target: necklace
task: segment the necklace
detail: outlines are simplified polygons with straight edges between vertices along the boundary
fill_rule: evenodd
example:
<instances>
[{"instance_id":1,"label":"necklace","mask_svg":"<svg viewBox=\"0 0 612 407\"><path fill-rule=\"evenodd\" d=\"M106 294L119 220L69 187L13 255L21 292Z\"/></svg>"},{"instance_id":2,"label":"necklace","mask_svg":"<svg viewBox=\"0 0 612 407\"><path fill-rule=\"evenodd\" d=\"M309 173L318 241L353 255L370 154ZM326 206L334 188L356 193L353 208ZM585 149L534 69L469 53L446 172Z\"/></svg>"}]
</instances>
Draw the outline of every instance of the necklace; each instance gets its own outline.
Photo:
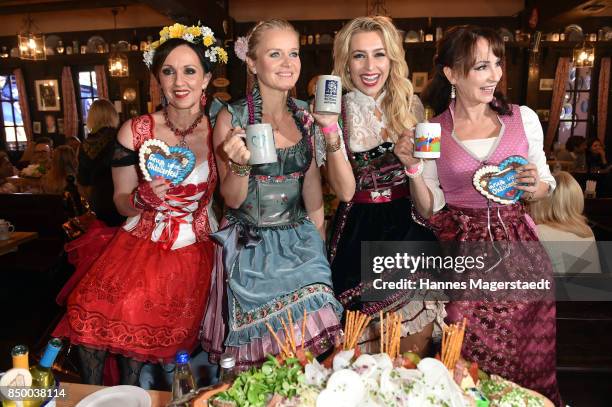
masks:
<instances>
[{"instance_id":1,"label":"necklace","mask_svg":"<svg viewBox=\"0 0 612 407\"><path fill-rule=\"evenodd\" d=\"M178 145L182 147L187 147L187 144L185 140L186 136L192 133L197 127L202 120L205 113L200 112L194 121L187 129L183 130L176 128L169 118L167 108L163 108L163 114L166 126L173 132L176 137L180 139Z\"/></svg>"}]
</instances>

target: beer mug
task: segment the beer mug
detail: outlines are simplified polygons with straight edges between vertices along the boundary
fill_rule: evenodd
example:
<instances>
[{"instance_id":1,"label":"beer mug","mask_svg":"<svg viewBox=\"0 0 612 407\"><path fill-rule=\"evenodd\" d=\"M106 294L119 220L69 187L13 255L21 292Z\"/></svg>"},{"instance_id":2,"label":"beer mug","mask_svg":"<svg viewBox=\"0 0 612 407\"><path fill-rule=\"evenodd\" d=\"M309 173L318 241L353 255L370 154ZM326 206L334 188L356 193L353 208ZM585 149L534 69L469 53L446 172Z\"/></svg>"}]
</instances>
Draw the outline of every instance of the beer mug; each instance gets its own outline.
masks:
<instances>
[{"instance_id":1,"label":"beer mug","mask_svg":"<svg viewBox=\"0 0 612 407\"><path fill-rule=\"evenodd\" d=\"M414 143L414 150L413 157L420 158L434 159L440 157L440 149L441 127L439 123L418 123L416 127Z\"/></svg>"},{"instance_id":2,"label":"beer mug","mask_svg":"<svg viewBox=\"0 0 612 407\"><path fill-rule=\"evenodd\" d=\"M249 161L249 164L254 165L272 163L277 162L277 157L273 131L272 126L268 123L248 125L246 128L246 145L251 154Z\"/></svg>"},{"instance_id":3,"label":"beer mug","mask_svg":"<svg viewBox=\"0 0 612 407\"><path fill-rule=\"evenodd\" d=\"M10 234L14 231L14 227L10 222L3 219L0 219L0 240L6 240L10 239Z\"/></svg>"},{"instance_id":4,"label":"beer mug","mask_svg":"<svg viewBox=\"0 0 612 407\"><path fill-rule=\"evenodd\" d=\"M342 89L340 77L332 75L320 75L317 81L315 99L315 110L317 113L330 114L341 114L341 97Z\"/></svg>"}]
</instances>

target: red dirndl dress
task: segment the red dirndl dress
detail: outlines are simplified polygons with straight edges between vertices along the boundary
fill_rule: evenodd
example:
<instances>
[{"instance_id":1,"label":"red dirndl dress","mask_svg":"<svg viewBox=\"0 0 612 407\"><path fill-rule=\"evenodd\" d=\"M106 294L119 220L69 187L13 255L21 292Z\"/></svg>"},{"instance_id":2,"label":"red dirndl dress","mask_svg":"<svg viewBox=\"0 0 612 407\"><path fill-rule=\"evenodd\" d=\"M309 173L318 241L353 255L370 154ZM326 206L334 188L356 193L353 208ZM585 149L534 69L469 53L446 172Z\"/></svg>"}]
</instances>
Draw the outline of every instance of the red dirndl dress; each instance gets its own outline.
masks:
<instances>
[{"instance_id":1,"label":"red dirndl dress","mask_svg":"<svg viewBox=\"0 0 612 407\"><path fill-rule=\"evenodd\" d=\"M144 211L139 215L128 219L111 240L68 297L66 314L52 335L67 338L72 343L121 354L141 361L171 362L178 350L193 350L198 343L198 334L207 303L214 260L214 243L209 240L211 229L209 220L210 204L216 183L216 172L212 143L209 143L208 161L202 163L179 185L169 190L163 207ZM149 114L135 119L132 124L135 150L147 139L153 138L154 120Z\"/></svg>"}]
</instances>

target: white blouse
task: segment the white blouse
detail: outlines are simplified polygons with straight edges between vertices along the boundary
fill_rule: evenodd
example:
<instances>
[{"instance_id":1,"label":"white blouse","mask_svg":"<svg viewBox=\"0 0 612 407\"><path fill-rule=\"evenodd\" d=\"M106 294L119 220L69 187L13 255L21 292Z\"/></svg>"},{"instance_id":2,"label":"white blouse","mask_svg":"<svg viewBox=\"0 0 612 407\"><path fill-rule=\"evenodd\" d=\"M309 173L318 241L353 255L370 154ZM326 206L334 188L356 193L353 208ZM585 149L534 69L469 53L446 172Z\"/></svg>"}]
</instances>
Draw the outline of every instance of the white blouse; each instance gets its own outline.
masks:
<instances>
[{"instance_id":1,"label":"white blouse","mask_svg":"<svg viewBox=\"0 0 612 407\"><path fill-rule=\"evenodd\" d=\"M396 134L388 133L388 140L383 139L382 132L387 126L387 119L381 104L387 92L382 92L376 99L363 93L357 89L344 95L343 96L347 123L343 123L345 129L348 131L349 137L350 148L352 152L362 152L370 150L380 145L386 141L395 143L399 137ZM316 159L319 166L323 165L326 157L324 137L318 126L315 125ZM412 106L411 110L418 122L424 121L424 108L418 96L414 95L412 99ZM346 147L343 142L341 145L345 156L348 159L346 151Z\"/></svg>"},{"instance_id":2,"label":"white blouse","mask_svg":"<svg viewBox=\"0 0 612 407\"><path fill-rule=\"evenodd\" d=\"M536 165L538 172L541 181L546 182L549 186L549 194L553 191L556 186L556 182L550 171L543 148L544 134L538 116L533 110L526 106L520 106L520 111L524 129L529 146L527 160ZM433 195L433 209L434 213L438 211L444 207L445 203L444 195L441 189L437 173L437 167L434 160L425 160L425 164L423 172L423 176L426 183ZM471 140L461 141L462 144L472 155L481 160L485 159L493 147L497 145L497 141L504 133L505 127L502 121L499 136L486 139Z\"/></svg>"}]
</instances>

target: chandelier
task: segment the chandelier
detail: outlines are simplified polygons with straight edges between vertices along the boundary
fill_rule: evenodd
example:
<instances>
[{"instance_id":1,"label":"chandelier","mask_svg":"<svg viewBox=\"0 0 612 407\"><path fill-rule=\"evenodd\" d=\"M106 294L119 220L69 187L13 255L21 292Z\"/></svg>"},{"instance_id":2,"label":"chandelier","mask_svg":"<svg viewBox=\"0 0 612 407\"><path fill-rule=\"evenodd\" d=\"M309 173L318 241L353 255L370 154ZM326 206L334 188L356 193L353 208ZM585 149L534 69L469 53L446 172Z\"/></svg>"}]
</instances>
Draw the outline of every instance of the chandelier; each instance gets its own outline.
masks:
<instances>
[{"instance_id":1,"label":"chandelier","mask_svg":"<svg viewBox=\"0 0 612 407\"><path fill-rule=\"evenodd\" d=\"M43 34L33 32L32 27L35 26L29 14L24 20L25 30L20 32L18 35L19 58L29 60L46 60L45 37Z\"/></svg>"},{"instance_id":2,"label":"chandelier","mask_svg":"<svg viewBox=\"0 0 612 407\"><path fill-rule=\"evenodd\" d=\"M127 56L120 50L115 47L113 47L109 56L108 64L109 66L109 72L111 77L129 77L129 65ZM116 19L118 12L117 8L111 10L114 20L114 28L116 33L117 26Z\"/></svg>"}]
</instances>

